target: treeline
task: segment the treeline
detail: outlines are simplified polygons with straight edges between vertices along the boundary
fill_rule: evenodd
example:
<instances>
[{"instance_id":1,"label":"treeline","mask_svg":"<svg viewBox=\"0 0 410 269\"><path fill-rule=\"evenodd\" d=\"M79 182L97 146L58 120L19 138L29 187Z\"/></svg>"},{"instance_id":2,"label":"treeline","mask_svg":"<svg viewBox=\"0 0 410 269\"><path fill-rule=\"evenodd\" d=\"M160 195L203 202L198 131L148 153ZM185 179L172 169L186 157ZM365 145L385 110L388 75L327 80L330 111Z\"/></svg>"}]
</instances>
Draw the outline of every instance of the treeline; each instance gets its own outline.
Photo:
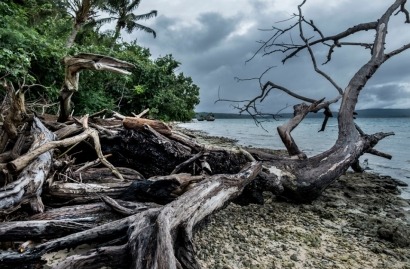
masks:
<instances>
[{"instance_id":1,"label":"treeline","mask_svg":"<svg viewBox=\"0 0 410 269\"><path fill-rule=\"evenodd\" d=\"M141 24L140 20L150 19L158 13L154 10L146 14L136 14L140 1L124 0L56 0L52 1L40 0L16 1L6 0L0 2L0 81L11 81L15 88L26 91L26 102L30 109L42 113L57 114L58 106L57 100L64 77L64 68L61 60L66 56L81 53L93 53L111 56L131 63L135 65L130 76L124 76L106 72L82 72L80 76L80 89L73 97L74 111L77 115L96 112L106 108L128 115L132 112L138 113L150 107L149 116L164 120L190 120L195 116L194 108L199 102L199 87L193 83L191 78L176 72L181 63L169 55L152 60L149 49L140 47L136 42L127 43L119 40L122 29L128 31L142 30L141 34L156 34L154 30ZM109 22L113 29L101 31L101 27ZM1 86L1 95L6 94Z\"/></svg>"}]
</instances>

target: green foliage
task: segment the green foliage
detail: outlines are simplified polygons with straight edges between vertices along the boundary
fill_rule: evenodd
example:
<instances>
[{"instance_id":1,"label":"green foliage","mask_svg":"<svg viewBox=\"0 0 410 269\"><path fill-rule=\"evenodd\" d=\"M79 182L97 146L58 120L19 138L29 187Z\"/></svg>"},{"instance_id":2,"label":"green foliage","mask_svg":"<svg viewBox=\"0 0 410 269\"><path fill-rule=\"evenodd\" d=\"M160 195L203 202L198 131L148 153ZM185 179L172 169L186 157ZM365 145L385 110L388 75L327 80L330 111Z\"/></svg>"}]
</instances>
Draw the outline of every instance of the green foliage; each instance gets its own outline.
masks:
<instances>
[{"instance_id":1,"label":"green foliage","mask_svg":"<svg viewBox=\"0 0 410 269\"><path fill-rule=\"evenodd\" d=\"M64 79L64 69L62 62L63 56L81 53L93 53L107 55L135 64L131 75L127 76L106 72L83 71L80 76L80 87L79 92L75 93L72 100L75 105L75 114L93 113L106 108L118 111L123 114L128 115L132 112L138 113L146 108L150 108L150 116L164 120L191 120L194 116L194 108L199 102L199 88L193 83L192 79L175 71L181 64L170 55L153 60L148 49L140 47L135 43L117 43L114 48L110 48L112 41L112 33L99 33L97 29L89 26L82 29L77 36L75 45L69 49L65 48L66 40L72 29L73 22L71 17L65 12L64 1L29 0L20 5L12 1L0 1L0 78L4 77L17 85L23 81L27 84L36 83L47 87L32 87L26 95L28 102L49 103L56 103L59 91ZM49 113L56 112L57 106L53 106Z\"/></svg>"},{"instance_id":2,"label":"green foliage","mask_svg":"<svg viewBox=\"0 0 410 269\"><path fill-rule=\"evenodd\" d=\"M43 12L48 9L49 4L39 5L35 2L27 8L18 5L11 2L0 2L0 37L0 77L4 77L16 84L23 81L26 83L36 83L50 86L46 92L48 101L53 102L57 97L55 83L61 85L63 70L60 64L60 60L67 52L62 48L61 43L53 34L53 30L61 29L61 18L53 17L48 20L36 18L35 20L38 24L34 25L30 24L33 20L32 13ZM33 88L33 93L28 94L35 100L42 98L43 100L45 88ZM44 31L45 26L52 31ZM40 94L33 94L38 91ZM42 29L43 33L37 29Z\"/></svg>"},{"instance_id":3,"label":"green foliage","mask_svg":"<svg viewBox=\"0 0 410 269\"><path fill-rule=\"evenodd\" d=\"M24 11L16 7L12 4L8 6L5 2L0 2L0 14L3 14L0 18L0 76L10 75L16 77L27 75L31 60L35 55L30 51L29 44L36 40L37 36L34 30L27 27L26 22L27 19Z\"/></svg>"},{"instance_id":4,"label":"green foliage","mask_svg":"<svg viewBox=\"0 0 410 269\"><path fill-rule=\"evenodd\" d=\"M150 116L154 118L161 119L167 121L173 120L184 121L192 119L195 115L194 110L195 106L199 103L199 88L193 82L191 78L185 76L181 73L176 75L175 70L181 65L170 55L160 58L155 61L150 60L150 55L148 50L142 48L135 44L129 44L123 43L123 47L121 50L112 52L114 57L133 63L136 67L132 70L132 75L126 76L111 73L95 72L86 71L81 74L80 79L80 94L76 94L73 99L76 106L77 113L87 113L105 108L113 109L129 116L131 112L138 113L146 108L150 108ZM93 46L91 47L82 47L80 51L107 54L107 48L100 48ZM104 95L104 98L94 96L97 93ZM92 97L94 101L87 101Z\"/></svg>"}]
</instances>

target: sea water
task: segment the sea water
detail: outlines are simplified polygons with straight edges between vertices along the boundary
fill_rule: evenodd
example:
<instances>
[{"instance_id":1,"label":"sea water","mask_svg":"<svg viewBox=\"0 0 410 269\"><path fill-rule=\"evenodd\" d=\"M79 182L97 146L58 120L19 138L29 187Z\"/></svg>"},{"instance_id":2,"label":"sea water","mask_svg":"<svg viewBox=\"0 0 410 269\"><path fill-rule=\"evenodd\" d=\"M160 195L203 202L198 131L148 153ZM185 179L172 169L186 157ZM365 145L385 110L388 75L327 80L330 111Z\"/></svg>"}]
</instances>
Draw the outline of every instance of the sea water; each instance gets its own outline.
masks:
<instances>
[{"instance_id":1,"label":"sea water","mask_svg":"<svg viewBox=\"0 0 410 269\"><path fill-rule=\"evenodd\" d=\"M372 134L378 132L394 132L396 135L387 137L378 143L375 149L393 156L394 157L390 160L365 153L360 159L361 162L368 158L368 172L375 172L383 175L387 175L405 182L410 185L410 118L360 118L355 121L361 129L367 134ZM277 126L284 124L286 119L266 121L262 123L262 127L256 125L254 119L217 119L213 122L207 121L196 121L180 124L180 126L188 129L204 131L213 136L222 136L238 140L238 145L275 149L283 149L285 148L276 130ZM313 156L330 148L336 140L338 133L337 122L336 118L330 118L324 132L318 132L321 127L323 119L317 118L307 118L291 133L299 148L309 156ZM404 187L402 194L403 198L410 199L410 187Z\"/></svg>"}]
</instances>

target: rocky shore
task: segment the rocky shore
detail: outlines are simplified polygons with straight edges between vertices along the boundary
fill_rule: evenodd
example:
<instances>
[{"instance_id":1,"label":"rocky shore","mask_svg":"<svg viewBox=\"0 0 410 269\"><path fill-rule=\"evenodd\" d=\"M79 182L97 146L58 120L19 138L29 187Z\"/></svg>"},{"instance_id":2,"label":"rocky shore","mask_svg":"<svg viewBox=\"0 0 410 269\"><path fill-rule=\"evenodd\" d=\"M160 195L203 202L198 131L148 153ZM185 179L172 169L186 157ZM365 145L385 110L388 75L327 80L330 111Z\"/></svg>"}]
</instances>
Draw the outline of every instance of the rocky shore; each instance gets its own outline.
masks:
<instances>
[{"instance_id":1,"label":"rocky shore","mask_svg":"<svg viewBox=\"0 0 410 269\"><path fill-rule=\"evenodd\" d=\"M403 199L399 196L402 183L389 177L368 173L361 174L348 172L326 190L320 198L309 204L293 204L272 195L266 194L266 202L263 206L259 205L240 206L233 204L210 217L206 224L195 235L197 253L203 267L219 269L260 268L268 269L279 268L387 268L410 268L410 201ZM235 141L226 138L210 137L203 133L188 131L202 142L234 147Z\"/></svg>"}]
</instances>

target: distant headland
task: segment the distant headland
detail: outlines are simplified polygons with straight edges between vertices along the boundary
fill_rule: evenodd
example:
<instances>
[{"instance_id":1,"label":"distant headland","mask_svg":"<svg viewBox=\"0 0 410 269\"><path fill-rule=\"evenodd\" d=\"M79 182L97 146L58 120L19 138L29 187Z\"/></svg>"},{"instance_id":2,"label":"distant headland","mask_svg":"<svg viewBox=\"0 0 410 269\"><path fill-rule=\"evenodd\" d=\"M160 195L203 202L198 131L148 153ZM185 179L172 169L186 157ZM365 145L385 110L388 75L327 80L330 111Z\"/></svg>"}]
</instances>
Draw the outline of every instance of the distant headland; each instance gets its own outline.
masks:
<instances>
[{"instance_id":1,"label":"distant headland","mask_svg":"<svg viewBox=\"0 0 410 269\"><path fill-rule=\"evenodd\" d=\"M406 117L410 118L410 109L366 109L364 110L356 110L357 118L401 118ZM214 117L217 119L240 119L253 118L247 114L223 113L213 113ZM309 113L306 118L316 118L323 117L323 113ZM280 118L288 118L292 117L293 113L281 113L277 115ZM211 112L196 112L197 118L199 117L208 115ZM334 117L337 117L337 112L334 112Z\"/></svg>"}]
</instances>

